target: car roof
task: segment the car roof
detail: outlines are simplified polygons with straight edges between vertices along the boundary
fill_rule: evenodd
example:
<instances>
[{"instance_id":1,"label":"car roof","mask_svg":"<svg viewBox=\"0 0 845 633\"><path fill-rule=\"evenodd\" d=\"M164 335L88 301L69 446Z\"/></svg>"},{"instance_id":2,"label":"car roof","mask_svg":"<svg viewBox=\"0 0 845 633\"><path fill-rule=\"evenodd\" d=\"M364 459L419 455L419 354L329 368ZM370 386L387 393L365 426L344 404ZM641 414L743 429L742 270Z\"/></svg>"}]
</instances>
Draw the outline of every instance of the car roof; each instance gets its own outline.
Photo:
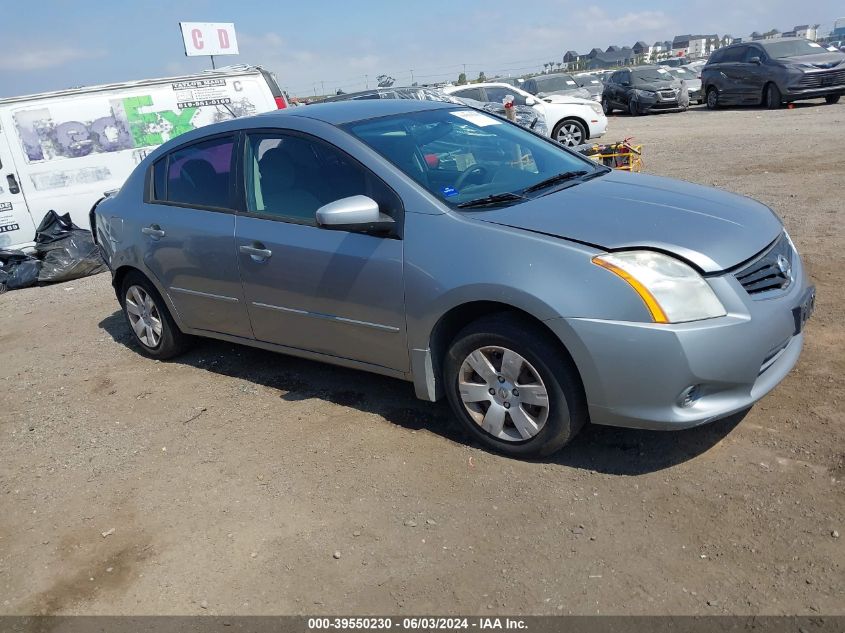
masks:
<instances>
[{"instance_id":1,"label":"car roof","mask_svg":"<svg viewBox=\"0 0 845 633\"><path fill-rule=\"evenodd\" d=\"M337 126L355 121L386 116L422 111L460 107L456 104L447 102L426 101L411 99L373 99L371 100L355 100L313 104L296 108L270 112L258 116L261 118L279 116L296 116L318 120Z\"/></svg>"}]
</instances>

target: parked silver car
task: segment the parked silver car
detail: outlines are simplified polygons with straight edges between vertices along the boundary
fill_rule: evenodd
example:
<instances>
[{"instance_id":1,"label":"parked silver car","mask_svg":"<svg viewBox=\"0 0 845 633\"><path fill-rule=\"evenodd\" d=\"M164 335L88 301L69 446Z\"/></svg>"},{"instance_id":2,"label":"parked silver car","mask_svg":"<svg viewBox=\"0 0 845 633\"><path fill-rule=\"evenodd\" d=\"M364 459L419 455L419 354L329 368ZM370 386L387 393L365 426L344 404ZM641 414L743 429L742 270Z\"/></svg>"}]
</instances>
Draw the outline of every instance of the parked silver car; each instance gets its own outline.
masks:
<instances>
[{"instance_id":1,"label":"parked silver car","mask_svg":"<svg viewBox=\"0 0 845 633\"><path fill-rule=\"evenodd\" d=\"M148 155L117 194L104 199L92 211L92 222L128 324L143 355L163 360L184 351L191 335L207 336L411 380L419 398L433 401L445 396L470 433L487 447L515 456L545 455L565 445L586 422L652 429L679 429L705 423L750 406L783 379L798 359L814 296L795 248L775 214L763 204L718 190L657 177L611 171L521 127L485 113L452 104L406 100L337 102L224 122L181 135Z\"/></svg>"}]
</instances>

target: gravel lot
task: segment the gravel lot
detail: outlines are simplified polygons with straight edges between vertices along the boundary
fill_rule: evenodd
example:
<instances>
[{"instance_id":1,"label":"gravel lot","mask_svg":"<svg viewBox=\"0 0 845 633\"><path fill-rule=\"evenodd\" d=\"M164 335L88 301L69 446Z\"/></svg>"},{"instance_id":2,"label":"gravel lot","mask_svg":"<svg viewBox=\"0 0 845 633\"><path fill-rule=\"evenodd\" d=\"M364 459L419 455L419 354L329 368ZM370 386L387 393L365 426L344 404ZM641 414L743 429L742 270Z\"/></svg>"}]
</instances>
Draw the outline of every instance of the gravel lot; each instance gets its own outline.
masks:
<instances>
[{"instance_id":1,"label":"gravel lot","mask_svg":"<svg viewBox=\"0 0 845 633\"><path fill-rule=\"evenodd\" d=\"M545 462L521 462L491 455L468 443L444 406L415 401L410 384L223 343L204 342L176 362L156 363L134 352L107 275L0 295L0 509L0 614L291 614L343 613L582 614L844 614L843 483L845 476L845 296L843 207L845 106L812 103L778 111L754 109L611 118L609 140L631 135L645 145L645 171L712 185L760 199L781 214L818 287L817 313L807 326L807 344L799 365L783 383L744 417L672 434L587 427L565 451Z\"/></svg>"}]
</instances>

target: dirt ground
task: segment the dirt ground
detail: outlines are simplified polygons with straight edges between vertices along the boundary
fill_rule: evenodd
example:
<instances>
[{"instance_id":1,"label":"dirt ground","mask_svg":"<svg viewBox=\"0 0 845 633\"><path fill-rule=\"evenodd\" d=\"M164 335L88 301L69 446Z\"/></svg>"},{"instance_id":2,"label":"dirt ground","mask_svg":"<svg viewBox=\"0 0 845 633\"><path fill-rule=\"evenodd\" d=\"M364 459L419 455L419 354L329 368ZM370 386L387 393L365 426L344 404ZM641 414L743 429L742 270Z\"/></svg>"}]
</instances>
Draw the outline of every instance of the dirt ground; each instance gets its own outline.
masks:
<instances>
[{"instance_id":1,"label":"dirt ground","mask_svg":"<svg viewBox=\"0 0 845 633\"><path fill-rule=\"evenodd\" d=\"M10 292L0 297L0 614L311 614L336 613L425 614L845 614L843 538L845 459L845 219L843 213L845 106L812 103L781 111L753 109L611 118L608 139L632 135L645 145L645 171L715 186L760 199L781 214L818 287L817 312L808 325L804 356L789 377L745 416L685 432L661 433L587 427L565 451L544 462L520 462L489 454L470 444L444 406L415 401L410 384L223 343L206 341L175 362L157 363L135 353L106 274L58 285Z\"/></svg>"}]
</instances>

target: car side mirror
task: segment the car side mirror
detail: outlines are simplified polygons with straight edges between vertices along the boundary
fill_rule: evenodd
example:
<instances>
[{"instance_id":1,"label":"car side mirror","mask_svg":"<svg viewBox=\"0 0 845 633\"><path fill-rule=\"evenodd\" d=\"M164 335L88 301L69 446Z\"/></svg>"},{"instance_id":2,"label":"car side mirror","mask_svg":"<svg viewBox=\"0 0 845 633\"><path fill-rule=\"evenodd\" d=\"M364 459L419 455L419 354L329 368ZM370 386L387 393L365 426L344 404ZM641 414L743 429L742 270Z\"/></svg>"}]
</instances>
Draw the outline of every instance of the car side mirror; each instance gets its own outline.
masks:
<instances>
[{"instance_id":1,"label":"car side mirror","mask_svg":"<svg viewBox=\"0 0 845 633\"><path fill-rule=\"evenodd\" d=\"M526 97L525 100L525 104L528 106L532 106L536 104L537 100L533 97Z\"/></svg>"},{"instance_id":2,"label":"car side mirror","mask_svg":"<svg viewBox=\"0 0 845 633\"><path fill-rule=\"evenodd\" d=\"M391 217L381 212L376 201L364 195L355 195L331 202L318 208L316 212L316 221L319 226L326 229L342 230L356 232L383 232L391 230L395 223Z\"/></svg>"},{"instance_id":3,"label":"car side mirror","mask_svg":"<svg viewBox=\"0 0 845 633\"><path fill-rule=\"evenodd\" d=\"M631 84L631 82L627 80L622 80L620 83L620 85L625 86L630 86Z\"/></svg>"},{"instance_id":4,"label":"car side mirror","mask_svg":"<svg viewBox=\"0 0 845 633\"><path fill-rule=\"evenodd\" d=\"M761 58L758 56L754 56L749 59L749 63L756 64L758 65L761 64Z\"/></svg>"},{"instance_id":5,"label":"car side mirror","mask_svg":"<svg viewBox=\"0 0 845 633\"><path fill-rule=\"evenodd\" d=\"M542 92L538 92L535 96L541 99L546 97L547 96L546 93Z\"/></svg>"}]
</instances>

